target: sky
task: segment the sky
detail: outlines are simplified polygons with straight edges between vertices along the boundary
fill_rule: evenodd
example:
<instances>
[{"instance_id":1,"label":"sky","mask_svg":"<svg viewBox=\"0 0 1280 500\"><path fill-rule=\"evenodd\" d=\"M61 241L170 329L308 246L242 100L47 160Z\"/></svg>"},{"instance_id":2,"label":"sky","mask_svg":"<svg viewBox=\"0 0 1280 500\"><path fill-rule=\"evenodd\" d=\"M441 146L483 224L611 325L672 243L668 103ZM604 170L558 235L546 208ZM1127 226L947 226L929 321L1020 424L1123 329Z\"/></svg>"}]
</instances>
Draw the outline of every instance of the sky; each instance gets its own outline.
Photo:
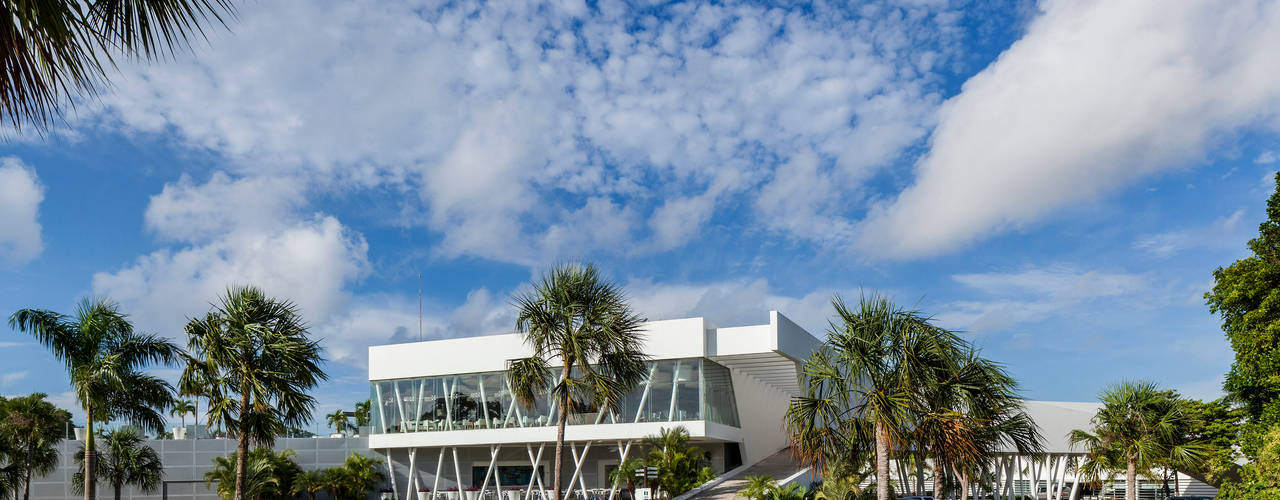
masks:
<instances>
[{"instance_id":1,"label":"sky","mask_svg":"<svg viewBox=\"0 0 1280 500\"><path fill-rule=\"evenodd\" d=\"M319 415L368 397L367 346L418 339L419 282L425 339L509 332L515 326L510 296L557 262L593 261L625 288L639 313L650 320L703 316L721 326L765 323L774 309L823 336L834 295L884 294L958 331L1016 376L1031 399L1090 401L1109 383L1145 378L1195 397L1216 398L1233 354L1203 300L1215 269L1245 256L1280 167L1280 72L1274 71L1274 47L1280 46L1280 2L1245 0L1231 2L900 0L772 5L765 2L634 3L564 1L551 3L282 0L238 3L237 19L171 59L123 62L97 98L81 100L49 133L7 130L0 145L0 315L26 307L70 311L83 296L116 299L140 329L185 342L181 327L232 284L253 284L295 302L326 351L329 380L316 391ZM65 407L75 407L64 369L29 336L0 327L0 395L43 391ZM172 380L177 367L154 369Z\"/></svg>"}]
</instances>

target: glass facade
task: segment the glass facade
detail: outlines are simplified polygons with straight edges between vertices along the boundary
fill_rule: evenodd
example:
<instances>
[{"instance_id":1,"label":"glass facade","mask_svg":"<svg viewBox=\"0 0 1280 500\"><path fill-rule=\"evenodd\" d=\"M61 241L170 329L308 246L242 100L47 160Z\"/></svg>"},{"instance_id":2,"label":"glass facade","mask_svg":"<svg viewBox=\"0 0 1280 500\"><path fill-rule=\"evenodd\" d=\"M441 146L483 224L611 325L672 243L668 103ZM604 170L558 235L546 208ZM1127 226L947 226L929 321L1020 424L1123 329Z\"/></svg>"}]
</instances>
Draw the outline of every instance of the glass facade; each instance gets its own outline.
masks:
<instances>
[{"instance_id":1,"label":"glass facade","mask_svg":"<svg viewBox=\"0 0 1280 500\"><path fill-rule=\"evenodd\" d=\"M389 433L519 427L555 425L557 409L546 393L531 407L515 402L504 371L432 377L375 381L371 382L372 429L373 433ZM649 376L624 398L620 410L601 413L593 409L575 412L569 420L569 424L653 422L705 420L735 427L739 425L731 378L727 368L707 359L693 358L649 362Z\"/></svg>"}]
</instances>

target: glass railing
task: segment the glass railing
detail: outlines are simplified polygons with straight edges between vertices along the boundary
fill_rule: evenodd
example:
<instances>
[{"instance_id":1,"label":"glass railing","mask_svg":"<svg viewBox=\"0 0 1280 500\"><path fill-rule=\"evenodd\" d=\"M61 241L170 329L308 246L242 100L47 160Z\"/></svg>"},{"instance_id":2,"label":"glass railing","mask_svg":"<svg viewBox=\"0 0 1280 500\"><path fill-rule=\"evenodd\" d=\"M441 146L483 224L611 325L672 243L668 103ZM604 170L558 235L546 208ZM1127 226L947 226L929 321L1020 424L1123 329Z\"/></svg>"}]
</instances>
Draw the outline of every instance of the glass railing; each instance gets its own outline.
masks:
<instances>
[{"instance_id":1,"label":"glass railing","mask_svg":"<svg viewBox=\"0 0 1280 500\"><path fill-rule=\"evenodd\" d=\"M559 410L546 393L531 405L520 404L515 398L503 371L432 377L371 381L373 433L393 433L550 426L555 424ZM705 420L737 427L739 423L729 369L707 359L692 358L649 362L649 376L624 397L619 409L601 411L594 408L579 408L571 413L568 421L570 425Z\"/></svg>"}]
</instances>

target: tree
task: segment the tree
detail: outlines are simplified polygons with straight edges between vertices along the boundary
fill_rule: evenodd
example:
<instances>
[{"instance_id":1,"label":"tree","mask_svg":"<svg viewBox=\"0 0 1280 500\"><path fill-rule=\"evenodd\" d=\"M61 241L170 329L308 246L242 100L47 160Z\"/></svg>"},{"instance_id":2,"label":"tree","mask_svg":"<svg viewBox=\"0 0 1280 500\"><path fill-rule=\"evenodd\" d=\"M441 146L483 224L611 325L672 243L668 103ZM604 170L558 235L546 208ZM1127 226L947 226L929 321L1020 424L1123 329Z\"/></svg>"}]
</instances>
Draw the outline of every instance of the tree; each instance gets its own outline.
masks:
<instances>
[{"instance_id":1,"label":"tree","mask_svg":"<svg viewBox=\"0 0 1280 500\"><path fill-rule=\"evenodd\" d=\"M306 495L309 500L316 500L316 493L324 489L325 485L323 471L300 471L294 476L291 487L289 491L293 496Z\"/></svg>"},{"instance_id":2,"label":"tree","mask_svg":"<svg viewBox=\"0 0 1280 500\"><path fill-rule=\"evenodd\" d=\"M118 0L97 0L85 2L53 0L7 4L5 11L5 45L3 64L8 70L0 83L0 111L16 129L29 121L42 131L59 116L61 108L75 99L95 95L98 87L107 83L107 75L119 57L134 59L161 59L186 47L191 35L204 35L204 27L209 24L224 24L224 16L235 15L227 0L174 0L141 2Z\"/></svg>"},{"instance_id":3,"label":"tree","mask_svg":"<svg viewBox=\"0 0 1280 500\"><path fill-rule=\"evenodd\" d=\"M245 497L256 500L291 500L294 496L295 482L302 472L295 460L296 452L288 449L277 452L267 447L258 447L250 451L246 460L247 475L244 484ZM237 452L229 456L214 457L214 468L205 474L205 484L217 483L216 492L222 499L231 500L235 495Z\"/></svg>"},{"instance_id":4,"label":"tree","mask_svg":"<svg viewBox=\"0 0 1280 500\"><path fill-rule=\"evenodd\" d=\"M341 433L345 432L348 426L348 421L345 412L339 409L328 415L326 417L327 424L333 427L336 433Z\"/></svg>"},{"instance_id":5,"label":"tree","mask_svg":"<svg viewBox=\"0 0 1280 500\"><path fill-rule=\"evenodd\" d=\"M32 474L44 476L56 470L59 458L57 446L64 437L66 427L71 418L71 414L46 401L44 393L35 393L28 396L6 399L0 398L0 439L12 453L14 472L21 476L23 500L29 500Z\"/></svg>"},{"instance_id":6,"label":"tree","mask_svg":"<svg viewBox=\"0 0 1280 500\"><path fill-rule=\"evenodd\" d=\"M1186 433L1185 441L1199 441L1207 447L1203 462L1187 467L1184 472L1197 475L1209 484L1216 486L1231 478L1239 478L1239 466L1237 462L1241 457L1236 445L1241 439L1241 426L1244 416L1242 409L1234 406L1224 399L1204 402L1187 398L1187 415L1192 424Z\"/></svg>"},{"instance_id":7,"label":"tree","mask_svg":"<svg viewBox=\"0 0 1280 500\"><path fill-rule=\"evenodd\" d=\"M1144 381L1126 381L1108 388L1100 396L1103 405L1092 420L1092 432L1076 429L1069 434L1069 441L1073 447L1083 446L1090 456L1084 469L1092 471L1092 476L1122 464L1126 474L1126 500L1137 500L1137 480L1139 474L1149 475L1153 467L1167 463L1192 464L1202 461L1206 450L1200 442L1182 442L1180 432L1189 424L1187 403L1169 391L1161 391L1156 384Z\"/></svg>"},{"instance_id":8,"label":"tree","mask_svg":"<svg viewBox=\"0 0 1280 500\"><path fill-rule=\"evenodd\" d=\"M922 387L926 411L917 421L913 437L918 461L931 457L935 466L935 494L941 494L945 482L940 479L949 471L954 475L960 498L968 498L971 478L981 476L997 453L1009 449L1016 450L1020 455L1033 456L1043 452L1043 439L1034 421L1025 413L1016 381L1000 366L980 356L977 351L970 349L958 361L951 376L934 385Z\"/></svg>"},{"instance_id":9,"label":"tree","mask_svg":"<svg viewBox=\"0 0 1280 500\"><path fill-rule=\"evenodd\" d=\"M951 376L953 366L963 353L963 342L952 332L936 327L918 313L899 308L886 298L878 296L862 296L856 308L849 308L838 295L832 301L836 314L824 343L805 363L803 369L805 394L792 399L784 416L794 453L800 460L821 470L829 463L855 464L873 459L877 499L890 499L889 461L896 448L903 449L912 437L919 419L929 411L923 392Z\"/></svg>"},{"instance_id":10,"label":"tree","mask_svg":"<svg viewBox=\"0 0 1280 500\"><path fill-rule=\"evenodd\" d=\"M646 437L644 443L648 450L645 461L646 466L656 467L658 471L657 483L661 492L669 499L682 494L715 477L709 467L705 451L691 444L688 430L682 426L669 429L661 428L659 434Z\"/></svg>"},{"instance_id":11,"label":"tree","mask_svg":"<svg viewBox=\"0 0 1280 500\"><path fill-rule=\"evenodd\" d=\"M354 412L355 414L356 424L357 428L371 425L371 401L368 399L356 403Z\"/></svg>"},{"instance_id":12,"label":"tree","mask_svg":"<svg viewBox=\"0 0 1280 500\"><path fill-rule=\"evenodd\" d=\"M1214 287L1204 295L1211 311L1221 317L1223 330L1235 354L1235 359L1225 379L1224 388L1230 400L1243 404L1249 424L1242 445L1245 454L1252 456L1262 433L1272 426L1280 423L1280 378L1275 375L1280 372L1280 171L1276 174L1277 188L1267 202L1267 219L1259 225L1259 235L1248 243L1249 255L1224 268L1213 271Z\"/></svg>"},{"instance_id":13,"label":"tree","mask_svg":"<svg viewBox=\"0 0 1280 500\"><path fill-rule=\"evenodd\" d=\"M215 308L203 317L192 319L186 326L190 351L180 386L203 385L210 404L209 420L224 423L237 440L237 454L235 500L247 499L243 484L249 474L247 461L250 444L273 446L275 436L284 433L290 426L302 426L309 422L316 400L306 392L327 377L321 368L323 360L319 345L308 337L308 330L293 302L271 298L256 287L235 287L228 290Z\"/></svg>"},{"instance_id":14,"label":"tree","mask_svg":"<svg viewBox=\"0 0 1280 500\"><path fill-rule=\"evenodd\" d=\"M184 399L176 401L173 407L170 411L170 416L178 416L180 419L181 425L185 430L185 415L188 414L196 415L196 410L192 401Z\"/></svg>"},{"instance_id":15,"label":"tree","mask_svg":"<svg viewBox=\"0 0 1280 500\"><path fill-rule=\"evenodd\" d=\"M120 500L123 486L132 486L146 493L154 493L160 489L163 475L163 464L157 452L143 443L144 437L134 428L126 427L108 432L103 435L105 448L97 464L97 477L112 488L114 500ZM81 485L84 478L84 463L79 454L76 460L81 469L74 474L73 485L79 493L82 489Z\"/></svg>"},{"instance_id":16,"label":"tree","mask_svg":"<svg viewBox=\"0 0 1280 500\"><path fill-rule=\"evenodd\" d=\"M95 493L96 450L94 444L94 422L123 419L150 432L162 433L165 421L161 412L173 405L172 387L162 379L143 373L142 368L151 364L170 364L180 356L181 348L156 335L138 333L115 303L107 299L87 299L80 302L73 317L47 310L23 309L16 312L9 319L10 327L32 335L64 363L69 373L73 390L86 415L86 442L84 448L84 460L87 472L83 488L86 500L93 500Z\"/></svg>"},{"instance_id":17,"label":"tree","mask_svg":"<svg viewBox=\"0 0 1280 500\"><path fill-rule=\"evenodd\" d=\"M1226 481L1219 490L1217 499L1222 500L1280 500L1280 426L1275 426L1262 436L1256 459L1243 467L1239 479Z\"/></svg>"},{"instance_id":18,"label":"tree","mask_svg":"<svg viewBox=\"0 0 1280 500\"><path fill-rule=\"evenodd\" d=\"M345 460L341 468L344 485L342 489L353 499L363 499L384 479L384 475L379 471L379 461L354 452Z\"/></svg>"},{"instance_id":19,"label":"tree","mask_svg":"<svg viewBox=\"0 0 1280 500\"><path fill-rule=\"evenodd\" d=\"M602 277L594 265L569 264L558 267L545 274L532 290L513 298L517 308L516 329L524 334L525 341L533 350L531 357L509 361L507 377L517 399L525 406L535 405L538 394L549 393L555 412L557 432L553 470L554 500L562 499L562 469L565 427L570 414L585 409L618 408L626 394L647 376L647 356L641 351L643 319L632 311L624 292L615 284ZM557 377L551 378L552 363L559 363Z\"/></svg>"}]
</instances>

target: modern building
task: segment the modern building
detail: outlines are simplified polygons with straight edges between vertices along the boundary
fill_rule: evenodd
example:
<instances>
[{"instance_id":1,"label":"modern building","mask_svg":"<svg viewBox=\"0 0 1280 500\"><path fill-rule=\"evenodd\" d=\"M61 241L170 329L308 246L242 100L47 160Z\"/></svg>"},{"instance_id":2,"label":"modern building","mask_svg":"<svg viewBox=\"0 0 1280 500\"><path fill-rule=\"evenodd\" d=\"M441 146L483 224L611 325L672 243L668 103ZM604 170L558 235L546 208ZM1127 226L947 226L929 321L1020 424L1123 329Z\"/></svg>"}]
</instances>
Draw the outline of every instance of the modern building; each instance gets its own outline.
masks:
<instances>
[{"instance_id":1,"label":"modern building","mask_svg":"<svg viewBox=\"0 0 1280 500\"><path fill-rule=\"evenodd\" d=\"M819 340L778 312L771 312L769 324L719 328L702 318L649 322L644 327L644 349L651 357L648 378L626 397L619 411L589 410L575 413L566 430L567 451L562 474L585 497L611 498L608 476L619 463L638 453L638 442L663 430L682 426L707 453L717 474L756 462L785 448L787 440L781 424L788 399L799 392L800 363L819 345ZM529 408L516 401L504 375L508 360L530 356L531 351L517 333L370 347L369 352L373 429L368 446L387 458L395 497L413 500L412 492L479 489L479 496L498 490L513 498L550 488L557 408L546 399Z\"/></svg>"},{"instance_id":2,"label":"modern building","mask_svg":"<svg viewBox=\"0 0 1280 500\"><path fill-rule=\"evenodd\" d=\"M588 500L614 500L618 495L608 478L618 464L639 453L639 442L666 429L682 426L709 457L718 479L693 495L729 499L743 476L762 471L803 482L817 477L787 457L783 415L791 397L799 394L802 362L821 344L817 338L775 310L766 324L737 327L718 327L702 317L646 323L643 349L651 356L648 378L627 396L618 411L578 409L566 429L566 451L562 466L565 488ZM531 500L550 490L557 408L546 397L530 408L516 401L504 375L508 361L532 354L520 334L504 334L369 347L373 428L367 446L386 460L390 487L396 499L415 500L417 492L444 492L451 499ZM1088 429L1098 403L1026 401L1026 408L1046 439L1046 454L1032 459L1009 450L992 464L993 474L975 485L974 493L1002 498L1039 494L1039 498L1083 498L1100 493L1078 485L1072 470L1083 454L1069 446L1066 436L1073 429ZM892 477L900 492L932 493L932 479L894 464ZM1214 494L1212 487L1179 473L1172 479L1182 493ZM1144 481L1142 498L1154 497L1155 481Z\"/></svg>"}]
</instances>

